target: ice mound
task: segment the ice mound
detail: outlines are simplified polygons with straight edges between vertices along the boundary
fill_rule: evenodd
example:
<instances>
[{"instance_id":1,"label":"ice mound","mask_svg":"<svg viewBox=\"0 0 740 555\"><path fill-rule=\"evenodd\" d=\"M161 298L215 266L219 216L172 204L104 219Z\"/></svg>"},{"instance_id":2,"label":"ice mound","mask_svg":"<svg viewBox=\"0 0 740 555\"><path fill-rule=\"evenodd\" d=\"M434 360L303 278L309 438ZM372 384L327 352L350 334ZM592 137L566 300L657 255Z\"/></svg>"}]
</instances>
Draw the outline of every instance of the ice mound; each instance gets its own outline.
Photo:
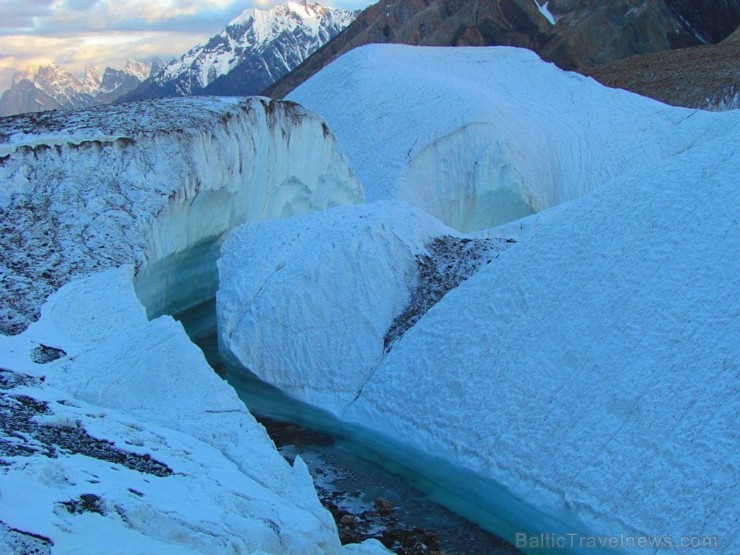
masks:
<instances>
[{"instance_id":1,"label":"ice mound","mask_svg":"<svg viewBox=\"0 0 740 555\"><path fill-rule=\"evenodd\" d=\"M546 64L529 50L510 48L440 48L393 45L368 45L354 50L339 58L296 89L288 97L323 117L337 137L370 202L379 199L403 199L462 231L474 231L509 222L581 196L614 177L634 169L647 168L723 130L716 117L699 111L676 109L642 97L601 86L593 80Z\"/></svg>"},{"instance_id":2,"label":"ice mound","mask_svg":"<svg viewBox=\"0 0 740 555\"><path fill-rule=\"evenodd\" d=\"M0 336L0 411L4 422L0 442L2 493L0 497L0 545L4 552L107 553L188 553L243 552L340 553L341 549L332 516L321 507L306 467L298 457L292 468L278 453L262 426L255 421L232 389L217 377L177 322L166 316L149 322L133 288L131 266L75 280L50 297L42 309L42 318L17 337ZM31 354L41 346L56 355L33 363ZM357 553L380 552L375 544L353 547Z\"/></svg>"},{"instance_id":3,"label":"ice mound","mask_svg":"<svg viewBox=\"0 0 740 555\"><path fill-rule=\"evenodd\" d=\"M291 396L336 414L357 396L396 339L417 319L420 312L432 306L423 297L443 294L445 275L454 270L439 267L440 261L434 259L435 241L453 242L468 255L467 265L477 267L499 242L478 241L475 248L465 248L465 242L475 243L432 217L402 203L385 202L374 205L342 207L295 218L245 225L231 232L224 243L219 261L219 288L217 299L219 342L223 356ZM466 268L460 267L456 275L463 276Z\"/></svg>"}]
</instances>

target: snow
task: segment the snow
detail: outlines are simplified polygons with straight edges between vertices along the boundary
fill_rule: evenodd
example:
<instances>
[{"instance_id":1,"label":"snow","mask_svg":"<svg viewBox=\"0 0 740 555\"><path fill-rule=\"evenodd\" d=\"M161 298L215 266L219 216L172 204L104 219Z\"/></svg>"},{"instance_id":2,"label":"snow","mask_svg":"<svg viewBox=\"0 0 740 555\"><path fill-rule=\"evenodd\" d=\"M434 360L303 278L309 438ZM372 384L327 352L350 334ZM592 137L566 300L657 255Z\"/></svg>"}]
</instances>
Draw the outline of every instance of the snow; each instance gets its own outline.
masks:
<instances>
[{"instance_id":1,"label":"snow","mask_svg":"<svg viewBox=\"0 0 740 555\"><path fill-rule=\"evenodd\" d=\"M161 312L202 302L204 272L192 283L180 283L169 272L173 260L212 242L233 226L248 221L287 216L362 200L363 194L324 123L295 105L261 98L161 100L68 113L52 113L7 118L0 127L3 323L21 334L0 337L0 484L0 549L52 551L56 553L343 553L331 514L321 507L307 468L299 458L289 466L230 386L215 374L178 322ZM348 547L351 553L383 553L376 541Z\"/></svg>"},{"instance_id":2,"label":"snow","mask_svg":"<svg viewBox=\"0 0 740 555\"><path fill-rule=\"evenodd\" d=\"M149 77L152 67L152 63L138 60L128 60L122 71L127 74L136 77L141 83Z\"/></svg>"},{"instance_id":3,"label":"snow","mask_svg":"<svg viewBox=\"0 0 740 555\"><path fill-rule=\"evenodd\" d=\"M271 45L286 42L269 56L282 56L285 61L285 71L292 70L303 60L352 22L357 13L342 9L326 7L319 4L300 3L291 1L268 10L247 9L229 23L224 30L205 43L197 45L181 57L169 63L155 78L156 83L163 85L171 81L177 81L178 95L190 95L205 87L219 77L228 73L252 53L265 56ZM267 67L272 61L264 62ZM286 41L291 36L295 37Z\"/></svg>"},{"instance_id":4,"label":"snow","mask_svg":"<svg viewBox=\"0 0 740 555\"><path fill-rule=\"evenodd\" d=\"M417 280L418 257L428 254L428 242L437 237L462 237L457 232L419 210L400 203L382 203L378 205L340 207L305 216L242 226L229 234L222 247L222 257L218 260L219 286L217 298L219 342L223 356L294 397L333 412L351 401L384 357L385 338L394 321L410 303Z\"/></svg>"},{"instance_id":5,"label":"snow","mask_svg":"<svg viewBox=\"0 0 740 555\"><path fill-rule=\"evenodd\" d=\"M548 8L549 1L545 1L541 6L538 0L533 0L535 4L540 12L547 20L551 25L556 25L556 20L555 18Z\"/></svg>"},{"instance_id":6,"label":"snow","mask_svg":"<svg viewBox=\"0 0 740 555\"><path fill-rule=\"evenodd\" d=\"M607 535L685 536L717 535L724 553L738 551L735 520L738 508L735 470L740 462L734 439L740 408L737 397L738 353L736 341L740 312L737 226L740 119L735 115L723 121L734 133L694 148L647 170L632 171L578 201L548 213L543 223L434 307L399 343L380 366L343 418L372 428L500 484L545 515L562 515L563 531L576 527Z\"/></svg>"},{"instance_id":7,"label":"snow","mask_svg":"<svg viewBox=\"0 0 740 555\"><path fill-rule=\"evenodd\" d=\"M149 322L134 292L132 267L124 267L73 281L48 299L40 320L16 337L0 336L0 365L4 380L12 373L20 382L2 389L2 409L29 398L37 405L44 403L51 413L35 416L36 426L82 430L90 443L98 437L109 442L104 450L133 453L148 464L165 464L171 471L154 475L143 466L132 466L105 458L105 454L93 455L81 444L44 455L42 449L51 447L32 432L23 434L23 442L36 453L3 457L0 505L0 545L9 545L9 530L21 531L28 542L34 534L52 541L54 553L187 553L244 552L339 553L341 549L332 516L321 507L305 465L298 457L292 467L279 454L263 428L253 419L233 390L210 369L200 351L190 342L180 324L165 316ZM44 366L32 362L29 353L40 342L50 343L66 351L63 357ZM375 543L352 547L351 553L383 553ZM71 504L86 497L96 502L73 509Z\"/></svg>"},{"instance_id":8,"label":"snow","mask_svg":"<svg viewBox=\"0 0 740 555\"><path fill-rule=\"evenodd\" d=\"M2 263L3 285L2 330L17 332L33 319L44 298L75 275L132 263L137 269L137 291L152 316L162 314L175 293L183 302L196 304L206 299L190 298L188 289L169 290L166 269L155 264L202 242L215 239L225 231L244 222L292 215L362 200L362 190L352 176L334 140L321 121L295 105L259 99L192 98L111 106L73 113L51 113L3 120L0 130L0 205L4 238Z\"/></svg>"},{"instance_id":9,"label":"snow","mask_svg":"<svg viewBox=\"0 0 740 555\"><path fill-rule=\"evenodd\" d=\"M565 72L543 62L531 51L509 48L425 48L396 45L369 45L353 50L319 72L287 96L324 118L340 143L370 202L381 199L401 199L421 208L460 231L474 231L506 223L581 196L610 179L634 169L646 168L685 150L708 134L726 132L712 115L693 110L679 110L639 96L603 87L589 78Z\"/></svg>"},{"instance_id":10,"label":"snow","mask_svg":"<svg viewBox=\"0 0 740 555\"><path fill-rule=\"evenodd\" d=\"M510 173L498 183L515 181L536 214L475 236L513 238L518 241L444 296L385 352L380 351L380 335L414 286L407 273L418 244L444 228L393 202L337 209L299 219L239 228L224 243L218 304L222 348L248 368L297 399L321 406L342 429L437 482L443 499L484 526L515 542L516 533L623 537L718 537L719 548L696 549L696 553L736 553L740 547L737 531L737 444L740 311L740 247L737 215L740 211L740 112L711 113L673 108L621 91L610 90L536 60L533 55L513 49L463 50L373 46L355 50L310 80L293 96L329 120L370 198L402 197L463 227L465 217L455 213L454 181L442 179L472 170L483 146L493 152L486 175L493 174L495 160ZM471 183L470 202L477 202L487 182ZM404 240L406 224L417 226L422 236ZM425 181L437 187L411 193Z\"/></svg>"}]
</instances>

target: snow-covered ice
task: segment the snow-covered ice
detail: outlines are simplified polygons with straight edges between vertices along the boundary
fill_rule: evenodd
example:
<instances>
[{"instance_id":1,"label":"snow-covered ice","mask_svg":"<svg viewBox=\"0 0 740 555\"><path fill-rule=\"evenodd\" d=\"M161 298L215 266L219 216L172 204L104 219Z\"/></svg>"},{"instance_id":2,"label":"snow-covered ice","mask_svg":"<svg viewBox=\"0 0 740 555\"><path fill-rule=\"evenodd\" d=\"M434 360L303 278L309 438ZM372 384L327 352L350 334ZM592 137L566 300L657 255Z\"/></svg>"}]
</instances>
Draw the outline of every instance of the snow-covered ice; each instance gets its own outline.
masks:
<instances>
[{"instance_id":1,"label":"snow-covered ice","mask_svg":"<svg viewBox=\"0 0 740 555\"><path fill-rule=\"evenodd\" d=\"M591 79L543 63L532 51L510 48L425 48L396 45L369 45L346 53L287 96L325 118L366 192L367 200L398 198L420 207L460 231L473 231L499 225L578 197L618 175L637 168L645 168L682 151L712 135L726 132L711 115L693 110L678 110L639 96L603 87Z\"/></svg>"},{"instance_id":2,"label":"snow-covered ice","mask_svg":"<svg viewBox=\"0 0 740 555\"><path fill-rule=\"evenodd\" d=\"M436 168L462 172L475 166L482 145L498 151L497 163L513 171L533 210L551 209L475 236L514 238L518 241L444 296L386 352L379 352L377 332L408 293L395 285L410 259L397 256L395 227L413 219L382 203L365 208L345 208L270 226L280 238L269 246L250 247L246 237L266 238L266 227L239 228L225 244L219 314L228 334L245 324L230 344L231 353L298 399L319 403L344 426L457 492L470 516L514 542L516 532L613 536L617 538L716 537L718 544L691 552L736 553L740 547L737 531L739 455L737 445L740 314L740 187L740 111L717 114L673 108L563 72L517 50L444 50L373 46L354 51L308 82L295 96L330 120L370 198L401 196L439 216L436 206L457 208L452 197L437 193L445 183L449 191L464 181L445 181ZM346 343L305 340L324 326ZM422 182L409 179L420 172L437 188L407 194ZM371 356L355 359L356 345L376 344ZM385 279L372 269L398 268ZM295 382L281 361L300 370ZM264 356L261 333L275 350ZM280 321L290 330L276 341ZM336 310L343 315L336 326L330 324ZM336 100L360 97L349 106Z\"/></svg>"},{"instance_id":3,"label":"snow-covered ice","mask_svg":"<svg viewBox=\"0 0 740 555\"><path fill-rule=\"evenodd\" d=\"M335 413L352 401L380 363L391 340L405 331L406 326L399 320L410 305L406 318L412 318L422 312L423 296L434 295L432 280L445 281L437 272L433 240L465 241L462 235L421 211L401 203L385 202L377 204L341 207L304 216L243 226L231 232L224 243L219 261L219 288L217 299L219 343L222 355L296 398ZM468 248L469 265L480 264L494 247L482 241L476 252ZM425 291L416 286L425 279L430 283Z\"/></svg>"},{"instance_id":4,"label":"snow-covered ice","mask_svg":"<svg viewBox=\"0 0 740 555\"><path fill-rule=\"evenodd\" d=\"M4 302L0 314L0 331L19 331L31 321L44 298L75 275L133 263L138 271L137 290L151 316L163 313L173 295L188 299L183 283L168 283L171 278L154 264L205 240L212 240L234 226L244 222L292 215L362 200L363 194L324 123L296 105L260 99L186 98L107 106L79 112L20 116L0 121L0 224L3 236L0 264Z\"/></svg>"},{"instance_id":5,"label":"snow-covered ice","mask_svg":"<svg viewBox=\"0 0 740 555\"><path fill-rule=\"evenodd\" d=\"M16 337L0 336L0 410L11 427L1 437L0 547L14 554L35 547L55 553L306 553L339 553L341 549L332 516L321 507L306 467L300 459L290 466L229 386L217 377L177 322L166 316L149 321L133 290L133 268L129 266L75 280L52 295L42 309L42 318ZM60 349L60 358L46 364L33 363L31 353L39 344ZM380 552L377 545L362 545L350 552Z\"/></svg>"},{"instance_id":6,"label":"snow-covered ice","mask_svg":"<svg viewBox=\"0 0 740 555\"><path fill-rule=\"evenodd\" d=\"M258 99L180 99L114 106L74 113L53 113L6 118L0 125L0 218L2 229L2 331L23 331L15 336L0 335L0 552L107 553L338 553L342 551L333 517L320 504L307 469L300 459L288 465L230 386L218 378L180 324L168 316L147 319L171 307L171 300L196 303L208 292L207 275L197 275L190 283L169 274L171 261L212 243L228 229L246 221L280 217L362 200L362 192L324 123L294 104ZM384 553L376 541L350 547L352 553Z\"/></svg>"}]
</instances>

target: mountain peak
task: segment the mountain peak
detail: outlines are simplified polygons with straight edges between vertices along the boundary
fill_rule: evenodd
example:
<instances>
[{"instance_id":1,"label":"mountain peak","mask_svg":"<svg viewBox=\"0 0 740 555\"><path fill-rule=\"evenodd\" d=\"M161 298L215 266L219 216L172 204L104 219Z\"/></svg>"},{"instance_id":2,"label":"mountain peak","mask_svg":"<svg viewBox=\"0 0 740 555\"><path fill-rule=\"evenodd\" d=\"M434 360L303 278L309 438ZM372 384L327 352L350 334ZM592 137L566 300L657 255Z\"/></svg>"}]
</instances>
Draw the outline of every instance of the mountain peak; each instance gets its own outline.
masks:
<instances>
[{"instance_id":1,"label":"mountain peak","mask_svg":"<svg viewBox=\"0 0 740 555\"><path fill-rule=\"evenodd\" d=\"M224 30L167 65L155 76L126 98L131 100L169 96L184 96L197 94L240 95L258 94L276 80L296 67L307 57L335 36L352 22L357 14L348 10L326 7L318 3L291 0L267 10L251 8L244 11L227 25Z\"/></svg>"}]
</instances>

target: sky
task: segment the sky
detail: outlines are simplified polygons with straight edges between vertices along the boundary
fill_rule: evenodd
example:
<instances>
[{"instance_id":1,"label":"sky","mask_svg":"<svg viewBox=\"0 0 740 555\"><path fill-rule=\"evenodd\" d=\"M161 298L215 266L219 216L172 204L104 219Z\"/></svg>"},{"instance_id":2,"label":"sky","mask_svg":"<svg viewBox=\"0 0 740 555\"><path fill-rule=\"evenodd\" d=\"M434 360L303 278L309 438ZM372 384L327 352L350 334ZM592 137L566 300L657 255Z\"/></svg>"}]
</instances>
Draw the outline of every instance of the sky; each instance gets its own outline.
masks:
<instances>
[{"instance_id":1,"label":"sky","mask_svg":"<svg viewBox=\"0 0 740 555\"><path fill-rule=\"evenodd\" d=\"M284 1L277 0L0 0L0 92L10 87L13 74L17 71L53 62L78 77L82 76L86 67L95 66L101 71L107 66L122 68L127 59L147 59L157 55L166 60L179 56L197 44L216 34L245 9L252 8L267 9ZM356 9L364 8L376 0L313 0L328 6Z\"/></svg>"}]
</instances>

